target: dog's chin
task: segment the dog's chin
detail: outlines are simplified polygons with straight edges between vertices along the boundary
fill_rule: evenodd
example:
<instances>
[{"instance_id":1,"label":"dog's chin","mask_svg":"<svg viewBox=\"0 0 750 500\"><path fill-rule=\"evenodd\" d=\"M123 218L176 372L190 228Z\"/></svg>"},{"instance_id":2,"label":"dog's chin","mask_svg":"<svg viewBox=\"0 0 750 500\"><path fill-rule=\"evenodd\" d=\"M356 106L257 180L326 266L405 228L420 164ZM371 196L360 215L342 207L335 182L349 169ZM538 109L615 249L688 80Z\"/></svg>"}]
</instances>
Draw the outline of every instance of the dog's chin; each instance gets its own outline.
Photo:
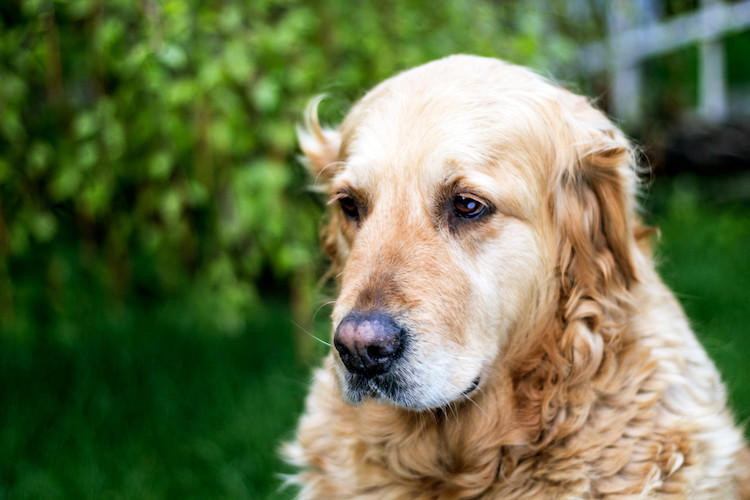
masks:
<instances>
[{"instance_id":1,"label":"dog's chin","mask_svg":"<svg viewBox=\"0 0 750 500\"><path fill-rule=\"evenodd\" d=\"M442 388L428 387L423 384L415 383L406 383L397 376L385 374L369 378L347 372L343 373L339 372L343 398L353 405L358 405L368 399L411 410L420 411L441 408L456 402L468 401L471 393L478 389L480 381L479 375L465 389L460 391Z\"/></svg>"}]
</instances>

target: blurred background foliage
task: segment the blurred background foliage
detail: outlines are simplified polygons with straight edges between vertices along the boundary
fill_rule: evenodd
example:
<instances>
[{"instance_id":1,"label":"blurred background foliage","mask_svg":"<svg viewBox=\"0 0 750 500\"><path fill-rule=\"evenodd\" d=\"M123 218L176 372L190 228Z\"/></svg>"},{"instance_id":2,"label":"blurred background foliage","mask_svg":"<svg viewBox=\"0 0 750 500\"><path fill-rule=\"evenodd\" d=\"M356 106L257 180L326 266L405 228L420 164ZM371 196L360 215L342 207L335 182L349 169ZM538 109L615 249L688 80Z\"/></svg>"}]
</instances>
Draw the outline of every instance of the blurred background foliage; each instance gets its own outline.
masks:
<instances>
[{"instance_id":1,"label":"blurred background foliage","mask_svg":"<svg viewBox=\"0 0 750 500\"><path fill-rule=\"evenodd\" d=\"M193 317L220 333L237 333L245 326L246 311L258 304L259 284L269 282L303 289L308 286L317 263L316 236L317 205L304 189L306 180L296 160L294 127L308 98L324 90L331 94L333 120L369 86L399 70L454 52L498 54L539 67L573 56L571 42L544 29L544 12L509 3L448 1L435 9L430 2L305 2L290 0L243 2L30 0L3 4L0 49L1 113L0 118L0 272L2 321L21 336L31 338L42 333L37 327L40 317L55 318L47 324L64 335L77 335L76 323L90 312L80 288L98 287L102 308L118 309L133 301L155 304L174 297L182 305L188 300ZM539 44L554 48L539 52Z\"/></svg>"},{"instance_id":2,"label":"blurred background foliage","mask_svg":"<svg viewBox=\"0 0 750 500\"><path fill-rule=\"evenodd\" d=\"M336 124L348 107L372 85L398 71L446 55L459 52L501 57L559 76L597 97L606 91L601 80L582 80L576 70L577 46L603 37L603 1L377 1L256 0L247 2L180 0L9 0L0 5L0 498L276 498L281 465L274 453L281 436L288 435L302 406L310 360L318 354L313 336L328 337L326 313L315 284L325 265L317 246L317 226L322 211L296 155L295 128L308 99L324 91L329 97L322 108L323 121ZM749 222L742 193L729 204L708 197L701 182L655 184L652 208L675 260L671 281L693 297L702 297L707 283L713 283L712 297L687 308L706 324L721 320L709 345L721 360L741 366L747 340ZM696 64L689 52L656 62L650 77L677 98L659 100L655 121L671 119L696 86L685 68ZM740 389L749 386L745 370L731 384L742 417L750 416L750 403ZM747 58L748 36L734 39L729 58ZM732 290L733 317L717 319L728 290ZM750 80L746 70L735 70L734 81ZM709 256L726 263L705 271Z\"/></svg>"}]
</instances>

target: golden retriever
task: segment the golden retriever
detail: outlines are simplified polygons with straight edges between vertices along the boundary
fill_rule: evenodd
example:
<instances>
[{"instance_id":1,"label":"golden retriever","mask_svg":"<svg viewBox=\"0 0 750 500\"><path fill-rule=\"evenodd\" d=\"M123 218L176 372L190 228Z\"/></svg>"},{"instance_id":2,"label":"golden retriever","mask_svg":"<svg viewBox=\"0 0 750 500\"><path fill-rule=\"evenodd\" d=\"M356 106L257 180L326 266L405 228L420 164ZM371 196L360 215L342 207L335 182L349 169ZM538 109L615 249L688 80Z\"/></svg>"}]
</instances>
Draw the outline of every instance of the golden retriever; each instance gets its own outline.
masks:
<instances>
[{"instance_id":1,"label":"golden retriever","mask_svg":"<svg viewBox=\"0 0 750 500\"><path fill-rule=\"evenodd\" d=\"M293 477L303 499L649 498L750 498L748 450L729 410L719 374L695 338L678 302L657 276L635 205L636 176L633 150L621 131L586 100L523 68L494 59L454 55L399 74L374 88L353 107L337 131L320 127L314 100L299 138L313 177L328 191L330 212L323 238L339 290L332 315L332 351L315 377L295 441L284 448L287 458L301 470Z\"/></svg>"}]
</instances>

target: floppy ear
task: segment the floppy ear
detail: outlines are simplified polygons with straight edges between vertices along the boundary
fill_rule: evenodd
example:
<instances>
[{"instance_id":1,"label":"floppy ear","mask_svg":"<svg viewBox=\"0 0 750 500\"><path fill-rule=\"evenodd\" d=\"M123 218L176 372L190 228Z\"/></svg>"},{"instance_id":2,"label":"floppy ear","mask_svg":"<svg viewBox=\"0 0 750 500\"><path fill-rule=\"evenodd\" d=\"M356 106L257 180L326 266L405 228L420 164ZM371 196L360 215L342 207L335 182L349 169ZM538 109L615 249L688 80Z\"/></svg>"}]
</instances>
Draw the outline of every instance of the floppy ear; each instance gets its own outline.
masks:
<instances>
[{"instance_id":1,"label":"floppy ear","mask_svg":"<svg viewBox=\"0 0 750 500\"><path fill-rule=\"evenodd\" d=\"M568 152L559 155L555 182L553 211L558 238L558 262L563 297L571 298L572 294L604 301L618 290L626 290L639 278L633 259L634 194L636 178L632 150L626 138L602 113L592 107L584 97L573 96L568 105L565 122L569 144L560 147Z\"/></svg>"},{"instance_id":2,"label":"floppy ear","mask_svg":"<svg viewBox=\"0 0 750 500\"><path fill-rule=\"evenodd\" d=\"M562 124L561 128L549 128L554 146L553 173L548 197L557 239L557 261L558 301L556 313L541 330L532 355L521 356L514 373L520 417L525 420L535 442L539 446L578 427L586 419L596 393L616 372L615 352L620 334L627 325L629 309L632 305L630 288L639 278L634 260L635 240L633 235L635 175L632 151L623 134L600 112L594 109L584 98L560 90L552 106L544 106L546 112L554 112L548 123Z\"/></svg>"},{"instance_id":3,"label":"floppy ear","mask_svg":"<svg viewBox=\"0 0 750 500\"><path fill-rule=\"evenodd\" d=\"M305 164L316 182L320 180L328 180L333 174L334 169L330 168L338 159L341 142L341 134L336 130L322 127L319 122L317 113L318 107L324 96L317 96L308 103L305 113L304 125L296 128L300 146L305 156Z\"/></svg>"}]
</instances>

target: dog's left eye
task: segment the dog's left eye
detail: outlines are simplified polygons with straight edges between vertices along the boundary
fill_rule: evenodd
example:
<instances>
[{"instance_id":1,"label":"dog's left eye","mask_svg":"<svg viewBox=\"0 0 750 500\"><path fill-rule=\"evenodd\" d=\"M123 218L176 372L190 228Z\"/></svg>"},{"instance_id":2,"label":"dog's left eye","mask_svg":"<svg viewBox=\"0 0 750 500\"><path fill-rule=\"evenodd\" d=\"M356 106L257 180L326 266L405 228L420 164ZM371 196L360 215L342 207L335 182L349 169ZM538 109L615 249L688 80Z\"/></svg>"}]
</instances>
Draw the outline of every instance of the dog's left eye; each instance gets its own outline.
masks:
<instances>
[{"instance_id":1,"label":"dog's left eye","mask_svg":"<svg viewBox=\"0 0 750 500\"><path fill-rule=\"evenodd\" d=\"M453 199L454 211L455 215L459 217L468 219L475 218L483 214L486 209L486 206L476 198L464 195L458 195Z\"/></svg>"},{"instance_id":2,"label":"dog's left eye","mask_svg":"<svg viewBox=\"0 0 750 500\"><path fill-rule=\"evenodd\" d=\"M353 197L349 196L342 196L338 200L342 210L346 216L354 220L359 219L359 208L357 203Z\"/></svg>"}]
</instances>

